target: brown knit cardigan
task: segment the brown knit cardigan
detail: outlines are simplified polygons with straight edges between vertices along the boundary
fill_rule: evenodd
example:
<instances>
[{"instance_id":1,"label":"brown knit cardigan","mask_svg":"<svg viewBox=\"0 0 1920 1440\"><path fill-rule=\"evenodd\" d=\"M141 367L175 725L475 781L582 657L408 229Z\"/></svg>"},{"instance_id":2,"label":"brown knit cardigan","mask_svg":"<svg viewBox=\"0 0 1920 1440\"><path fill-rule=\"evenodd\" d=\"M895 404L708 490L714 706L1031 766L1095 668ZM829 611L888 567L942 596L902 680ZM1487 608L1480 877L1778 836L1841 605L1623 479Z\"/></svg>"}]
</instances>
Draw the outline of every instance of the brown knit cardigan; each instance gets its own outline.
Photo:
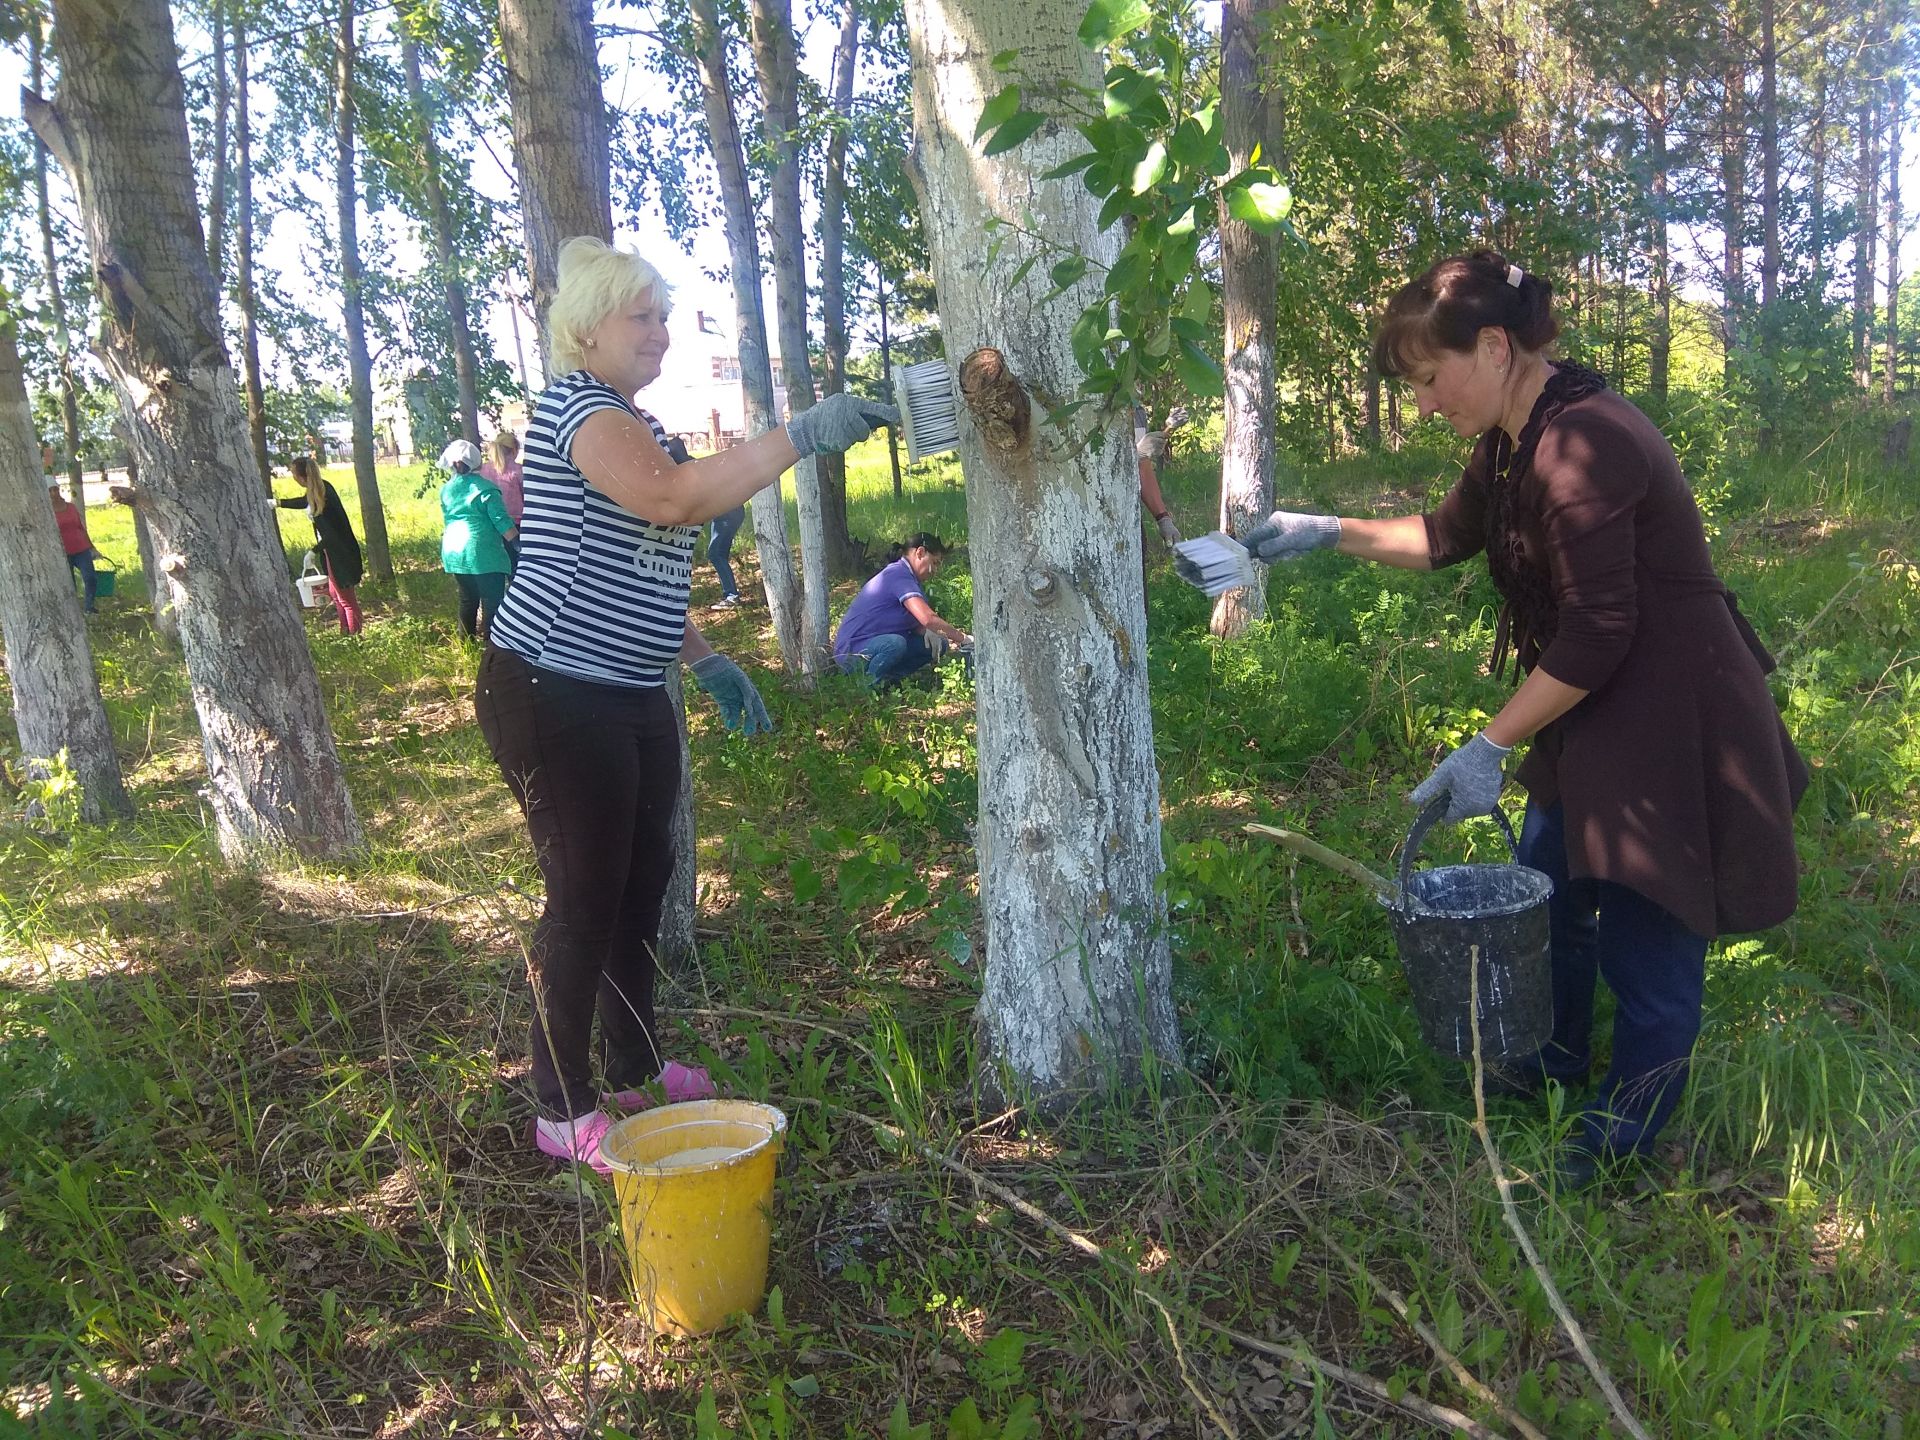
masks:
<instances>
[{"instance_id":1,"label":"brown knit cardigan","mask_svg":"<svg viewBox=\"0 0 1920 1440\"><path fill-rule=\"evenodd\" d=\"M1516 776L1536 804L1563 803L1571 875L1615 881L1649 897L1703 937L1764 929L1792 915L1798 894L1792 815L1809 777L1764 679L1774 664L1713 568L1700 516L1670 446L1646 416L1589 372L1567 366L1552 375L1517 446L1496 429L1480 439L1457 485L1425 519L1431 562L1437 570L1487 549L1495 583L1508 603L1500 631L1511 637L1518 663L1591 693L1537 735Z\"/></svg>"}]
</instances>

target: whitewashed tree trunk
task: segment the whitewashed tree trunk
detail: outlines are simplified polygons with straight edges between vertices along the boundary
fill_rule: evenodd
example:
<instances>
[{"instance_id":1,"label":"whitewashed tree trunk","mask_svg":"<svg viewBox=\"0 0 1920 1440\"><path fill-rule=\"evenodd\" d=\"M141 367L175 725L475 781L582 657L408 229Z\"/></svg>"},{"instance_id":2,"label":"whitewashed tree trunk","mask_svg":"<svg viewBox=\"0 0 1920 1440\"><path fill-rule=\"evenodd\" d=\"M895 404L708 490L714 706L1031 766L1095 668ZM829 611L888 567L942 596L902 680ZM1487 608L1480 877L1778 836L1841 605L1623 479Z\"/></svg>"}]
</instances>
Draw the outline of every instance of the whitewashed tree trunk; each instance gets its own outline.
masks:
<instances>
[{"instance_id":1,"label":"whitewashed tree trunk","mask_svg":"<svg viewBox=\"0 0 1920 1440\"><path fill-rule=\"evenodd\" d=\"M71 502L84 514L86 510L72 338L68 325L48 189L46 147L36 138L34 142L34 173L42 260L48 291L48 312L56 345L60 384L60 402ZM30 80L35 93L44 93L42 42L38 24L29 25Z\"/></svg>"},{"instance_id":2,"label":"whitewashed tree trunk","mask_svg":"<svg viewBox=\"0 0 1920 1440\"><path fill-rule=\"evenodd\" d=\"M68 170L79 198L105 321L99 353L120 400L141 477L136 494L179 602L180 635L208 765L212 809L224 853L242 860L287 851L329 857L360 846L361 838L268 503L254 475L237 388L222 336L197 203L174 34L165 0L58 0L53 9L62 74L57 108L30 96L27 117Z\"/></svg>"},{"instance_id":3,"label":"whitewashed tree trunk","mask_svg":"<svg viewBox=\"0 0 1920 1440\"><path fill-rule=\"evenodd\" d=\"M1223 305L1225 322L1224 421L1219 522L1228 533L1243 533L1264 520L1274 507L1276 266L1274 240L1233 217L1220 205ZM1235 170L1249 165L1257 145L1265 162L1277 162L1275 106L1263 82L1259 48L1270 22L1275 0L1222 0L1221 102L1224 136ZM1267 613L1264 584L1228 590L1216 599L1209 627L1214 635L1230 638L1239 635Z\"/></svg>"},{"instance_id":4,"label":"whitewashed tree trunk","mask_svg":"<svg viewBox=\"0 0 1920 1440\"><path fill-rule=\"evenodd\" d=\"M82 815L91 822L132 813L98 686L85 625L42 474L40 451L11 318L0 314L0 631L13 698L18 742L30 768L65 751L82 788Z\"/></svg>"},{"instance_id":5,"label":"whitewashed tree trunk","mask_svg":"<svg viewBox=\"0 0 1920 1440\"><path fill-rule=\"evenodd\" d=\"M501 0L501 31L507 63L512 124L543 359L546 355L546 314L557 280L557 249L567 238L587 234L612 242L608 135L589 0ZM678 670L669 668L666 685L679 728L683 764L673 829L675 868L664 898L657 951L667 967L693 955L697 900L697 833L687 748L684 694Z\"/></svg>"},{"instance_id":6,"label":"whitewashed tree trunk","mask_svg":"<svg viewBox=\"0 0 1920 1440\"><path fill-rule=\"evenodd\" d=\"M762 269L751 194L726 55L725 35L719 24L717 0L690 0L710 147L719 181L736 306L736 329L749 435L758 435L778 424L761 292ZM790 549L780 485L776 482L754 496L750 506L761 574L776 640L788 672L798 673L801 665L800 588Z\"/></svg>"},{"instance_id":7,"label":"whitewashed tree trunk","mask_svg":"<svg viewBox=\"0 0 1920 1440\"><path fill-rule=\"evenodd\" d=\"M776 291L776 310L784 383L790 416L814 405L807 322L807 291L798 148L797 75L790 0L749 0L753 52L763 100L763 121L774 157L769 183L769 232ZM794 467L802 570L801 673L811 677L826 668L831 641L826 529L816 461L810 456Z\"/></svg>"},{"instance_id":8,"label":"whitewashed tree trunk","mask_svg":"<svg viewBox=\"0 0 1920 1440\"><path fill-rule=\"evenodd\" d=\"M259 344L257 297L253 272L255 215L252 192L252 130L250 113L248 36L243 24L235 21L233 37L235 97L236 261L237 300L242 314L242 349L250 447L263 490L271 491L271 458L268 443Z\"/></svg>"},{"instance_id":9,"label":"whitewashed tree trunk","mask_svg":"<svg viewBox=\"0 0 1920 1440\"><path fill-rule=\"evenodd\" d=\"M1049 400L1074 395L1082 378L1068 344L1072 321L1101 291L1091 276L1053 302L1044 261L1016 286L1008 282L1033 242L1010 231L996 265L986 265L989 218L1037 230L1055 244L1109 264L1120 248L1116 232L1096 232L1097 203L1077 180L1043 181L1038 176L1084 148L1072 130L1052 124L1012 152L987 160L971 137L984 104L1008 82L990 63L1003 50L1019 51L1022 82L1041 103L1062 102L1069 85L1100 89L1100 61L1074 39L1085 6L1074 0L907 0L916 141L912 167L930 247L944 335L965 395L960 450L967 488L978 658L979 860L987 951L980 1014L985 1086L1050 1096L1138 1074L1148 1053L1178 1056L1163 905L1154 885L1161 868L1159 802L1148 701L1136 468L1126 415L1103 415L1104 444L1097 450L1045 421Z\"/></svg>"}]
</instances>

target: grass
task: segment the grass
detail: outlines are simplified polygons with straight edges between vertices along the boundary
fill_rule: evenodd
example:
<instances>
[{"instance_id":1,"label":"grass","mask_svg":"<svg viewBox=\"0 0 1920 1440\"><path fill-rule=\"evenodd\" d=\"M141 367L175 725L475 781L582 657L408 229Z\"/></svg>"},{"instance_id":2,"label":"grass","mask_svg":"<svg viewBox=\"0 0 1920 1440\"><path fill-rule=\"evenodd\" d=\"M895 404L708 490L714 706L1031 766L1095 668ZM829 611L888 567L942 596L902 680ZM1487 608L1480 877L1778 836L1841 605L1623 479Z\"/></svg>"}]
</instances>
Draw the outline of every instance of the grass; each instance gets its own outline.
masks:
<instances>
[{"instance_id":1,"label":"grass","mask_svg":"<svg viewBox=\"0 0 1920 1440\"><path fill-rule=\"evenodd\" d=\"M367 633L350 642L310 616L309 631L369 844L356 864L267 873L223 866L201 810L199 750L180 663L150 636L124 513L95 511L94 536L123 567L120 592L93 625L97 661L139 819L95 831L28 820L12 796L0 852L0 1434L135 1436L813 1436L1410 1435L1425 1428L1406 1411L1286 1358L1296 1345L1413 1396L1507 1425L1457 1387L1373 1282L1381 1282L1496 1393L1553 1437L1609 1434L1607 1415L1504 1226L1458 1080L1419 1045L1383 919L1360 889L1239 836L1243 820L1283 822L1384 867L1405 829L1405 787L1497 707L1504 691L1482 675L1493 597L1481 570L1411 577L1318 557L1273 577L1270 620L1240 645L1206 637L1206 604L1155 561L1148 575L1150 669L1165 806L1166 880L1189 1067L1050 1126L973 1108L971 1010L978 988L971 694L961 679L875 701L833 678L809 694L774 674L763 610L697 611L718 644L754 669L779 731L749 743L692 702L702 875L701 950L665 999L676 1051L793 1116L776 1209L772 1298L758 1315L700 1341L649 1337L634 1314L609 1191L543 1166L526 1143L524 940L540 895L523 830L470 719L472 671L418 472L385 472L398 584L366 587ZM1526 1216L1558 1285L1654 1435L1919 1436L1920 963L1911 918L1920 895L1920 537L1901 486L1839 437L1805 464L1730 467L1706 488L1721 567L1785 662L1774 683L1817 778L1799 817L1805 898L1788 926L1715 946L1695 1085L1649 1178L1589 1199L1533 1198ZM950 465L923 469L896 505L878 448L854 465L854 533L964 535L964 494ZM1445 479L1444 455L1416 452L1308 471L1290 499L1360 509L1404 509ZM1563 1118L1496 1108L1493 1125L1512 1168L1536 1171ZM1168 492L1190 531L1206 524L1215 466L1199 455L1169 466ZM932 583L935 608L957 619L971 606L964 555ZM290 512L281 526L297 558L306 524ZM702 566L695 604L718 597Z\"/></svg>"}]
</instances>

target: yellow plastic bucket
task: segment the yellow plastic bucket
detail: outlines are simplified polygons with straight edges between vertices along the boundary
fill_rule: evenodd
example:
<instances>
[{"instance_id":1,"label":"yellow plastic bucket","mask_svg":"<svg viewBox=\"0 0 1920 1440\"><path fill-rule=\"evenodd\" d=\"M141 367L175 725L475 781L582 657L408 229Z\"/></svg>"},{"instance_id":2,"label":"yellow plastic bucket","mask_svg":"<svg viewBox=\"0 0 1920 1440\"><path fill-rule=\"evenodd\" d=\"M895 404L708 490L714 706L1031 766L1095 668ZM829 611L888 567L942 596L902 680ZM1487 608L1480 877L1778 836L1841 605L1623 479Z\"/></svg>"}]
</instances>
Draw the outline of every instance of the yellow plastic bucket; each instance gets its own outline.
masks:
<instances>
[{"instance_id":1,"label":"yellow plastic bucket","mask_svg":"<svg viewBox=\"0 0 1920 1440\"><path fill-rule=\"evenodd\" d=\"M697 1335L718 1328L730 1314L758 1309L767 1280L774 1177L788 1119L779 1109L750 1101L711 1099L666 1105L628 1117L610 1128L599 1151L611 1168L638 1301L656 1330Z\"/></svg>"}]
</instances>

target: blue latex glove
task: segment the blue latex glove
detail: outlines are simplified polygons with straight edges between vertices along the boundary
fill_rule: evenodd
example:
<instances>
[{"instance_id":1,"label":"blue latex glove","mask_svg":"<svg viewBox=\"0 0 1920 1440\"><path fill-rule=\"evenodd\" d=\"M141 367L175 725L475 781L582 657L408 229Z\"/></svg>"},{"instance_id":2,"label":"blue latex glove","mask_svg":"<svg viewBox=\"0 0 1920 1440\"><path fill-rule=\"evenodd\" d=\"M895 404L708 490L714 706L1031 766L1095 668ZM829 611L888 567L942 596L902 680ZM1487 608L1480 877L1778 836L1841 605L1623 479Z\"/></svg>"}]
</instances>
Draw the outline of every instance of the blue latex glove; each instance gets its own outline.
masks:
<instances>
[{"instance_id":1,"label":"blue latex glove","mask_svg":"<svg viewBox=\"0 0 1920 1440\"><path fill-rule=\"evenodd\" d=\"M1333 547L1340 538L1341 526L1337 517L1289 511L1274 511L1263 524L1236 538L1248 551L1264 562L1271 563L1292 560L1314 549Z\"/></svg>"},{"instance_id":2,"label":"blue latex glove","mask_svg":"<svg viewBox=\"0 0 1920 1440\"><path fill-rule=\"evenodd\" d=\"M729 730L741 729L746 735L774 729L769 714L755 687L742 670L727 657L716 652L693 662L689 667L699 686L715 700L720 709L724 725Z\"/></svg>"},{"instance_id":3,"label":"blue latex glove","mask_svg":"<svg viewBox=\"0 0 1920 1440\"><path fill-rule=\"evenodd\" d=\"M1432 774L1411 792L1410 801L1420 808L1438 796L1448 796L1449 804L1444 819L1456 824L1473 817L1491 814L1495 809L1504 781L1503 764L1512 747L1501 747L1481 732L1440 762Z\"/></svg>"},{"instance_id":4,"label":"blue latex glove","mask_svg":"<svg viewBox=\"0 0 1920 1440\"><path fill-rule=\"evenodd\" d=\"M843 452L867 437L883 425L898 425L900 417L897 408L846 393L828 396L813 406L795 415L786 425L787 435L801 457L822 453Z\"/></svg>"}]
</instances>

